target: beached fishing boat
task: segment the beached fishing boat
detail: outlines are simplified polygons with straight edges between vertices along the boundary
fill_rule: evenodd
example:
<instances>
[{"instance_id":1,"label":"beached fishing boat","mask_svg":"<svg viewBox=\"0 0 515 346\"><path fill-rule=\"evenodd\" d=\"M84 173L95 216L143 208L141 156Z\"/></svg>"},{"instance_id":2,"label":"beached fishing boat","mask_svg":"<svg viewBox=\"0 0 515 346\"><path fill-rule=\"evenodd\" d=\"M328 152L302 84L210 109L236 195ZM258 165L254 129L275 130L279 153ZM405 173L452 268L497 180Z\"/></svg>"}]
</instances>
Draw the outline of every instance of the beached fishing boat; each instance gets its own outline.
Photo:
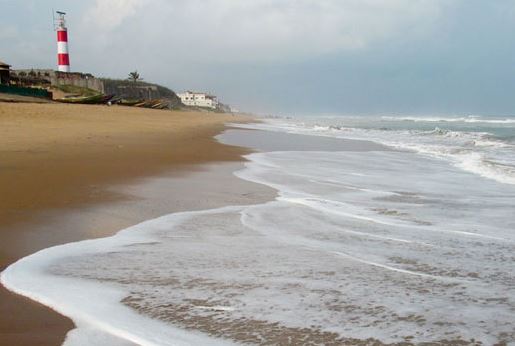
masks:
<instances>
[{"instance_id":1,"label":"beached fishing boat","mask_svg":"<svg viewBox=\"0 0 515 346\"><path fill-rule=\"evenodd\" d=\"M145 107L145 106L147 103L147 101L141 101L143 102L139 102L133 105L136 107Z\"/></svg>"},{"instance_id":2,"label":"beached fishing boat","mask_svg":"<svg viewBox=\"0 0 515 346\"><path fill-rule=\"evenodd\" d=\"M67 97L54 100L56 101L64 103L83 104L93 104L102 103L104 99L106 96L103 94L97 94L99 95L87 96L79 96Z\"/></svg>"},{"instance_id":3,"label":"beached fishing boat","mask_svg":"<svg viewBox=\"0 0 515 346\"><path fill-rule=\"evenodd\" d=\"M152 106L151 108L156 109L163 109L168 108L168 102L163 101L161 102L160 102Z\"/></svg>"},{"instance_id":4,"label":"beached fishing boat","mask_svg":"<svg viewBox=\"0 0 515 346\"><path fill-rule=\"evenodd\" d=\"M120 105L129 106L134 106L142 102L142 100L123 99L122 99L119 102Z\"/></svg>"},{"instance_id":5,"label":"beached fishing boat","mask_svg":"<svg viewBox=\"0 0 515 346\"><path fill-rule=\"evenodd\" d=\"M168 102L160 99L150 100L129 100L123 99L119 101L116 102L121 105L138 107L145 108L161 109L169 107L168 106Z\"/></svg>"},{"instance_id":6,"label":"beached fishing boat","mask_svg":"<svg viewBox=\"0 0 515 346\"><path fill-rule=\"evenodd\" d=\"M134 105L136 107L148 108L152 108L152 107L160 102L160 100L145 100L147 101L143 101Z\"/></svg>"}]
</instances>

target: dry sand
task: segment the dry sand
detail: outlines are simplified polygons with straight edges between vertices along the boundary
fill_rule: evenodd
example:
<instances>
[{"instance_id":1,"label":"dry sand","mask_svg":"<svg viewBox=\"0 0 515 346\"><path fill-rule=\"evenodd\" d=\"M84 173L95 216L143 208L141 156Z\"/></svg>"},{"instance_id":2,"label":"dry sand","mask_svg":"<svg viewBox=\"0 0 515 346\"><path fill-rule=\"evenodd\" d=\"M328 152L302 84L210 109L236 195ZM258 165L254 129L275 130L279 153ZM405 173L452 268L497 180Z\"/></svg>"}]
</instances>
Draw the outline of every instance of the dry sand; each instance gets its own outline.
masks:
<instances>
[{"instance_id":1,"label":"dry sand","mask_svg":"<svg viewBox=\"0 0 515 346\"><path fill-rule=\"evenodd\" d=\"M167 174L182 174L203 169L206 164L223 161L240 161L244 149L220 144L212 138L223 129L226 122L245 121L249 118L206 113L160 111L134 108L80 105L0 103L0 271L15 260L41 249L62 243L111 234L122 228L170 210L154 207L149 199L143 198L131 201L131 208L124 214L113 206L131 199L130 195L110 187L136 181L141 178ZM0 291L0 345L56 345L61 343L66 332L73 327L71 321L38 304L8 292L2 287ZM184 207L191 208L195 201L190 198L190 204ZM92 233L93 229L103 232ZM137 207L146 204L145 208Z\"/></svg>"}]
</instances>

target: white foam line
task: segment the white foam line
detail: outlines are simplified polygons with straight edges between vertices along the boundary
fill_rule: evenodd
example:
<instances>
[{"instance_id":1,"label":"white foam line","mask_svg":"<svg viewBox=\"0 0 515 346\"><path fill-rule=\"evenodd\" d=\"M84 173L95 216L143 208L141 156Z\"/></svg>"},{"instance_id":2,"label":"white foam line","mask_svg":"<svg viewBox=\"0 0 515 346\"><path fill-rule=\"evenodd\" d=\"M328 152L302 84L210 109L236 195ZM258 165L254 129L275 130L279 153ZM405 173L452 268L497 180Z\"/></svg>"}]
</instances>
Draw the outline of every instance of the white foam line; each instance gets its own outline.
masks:
<instances>
[{"instance_id":1,"label":"white foam line","mask_svg":"<svg viewBox=\"0 0 515 346\"><path fill-rule=\"evenodd\" d=\"M167 238L176 239L191 238L196 238L193 236L182 236L176 235L178 236L167 236Z\"/></svg>"},{"instance_id":2,"label":"white foam line","mask_svg":"<svg viewBox=\"0 0 515 346\"><path fill-rule=\"evenodd\" d=\"M438 232L442 232L446 233L447 232L460 234L473 237L477 237L501 241L512 242L508 239L506 239L498 237L491 236L480 234L463 231L450 230L426 229L428 230ZM426 230L425 227L424 230Z\"/></svg>"},{"instance_id":3,"label":"white foam line","mask_svg":"<svg viewBox=\"0 0 515 346\"><path fill-rule=\"evenodd\" d=\"M195 308L205 310L223 311L232 311L236 310L232 307L228 306L195 306Z\"/></svg>"},{"instance_id":4,"label":"white foam line","mask_svg":"<svg viewBox=\"0 0 515 346\"><path fill-rule=\"evenodd\" d=\"M370 237L373 238L377 238L383 240L399 242L413 244L418 244L430 247L436 247L433 245L421 242L414 241L403 239L396 238L377 235L372 234L364 232L355 231L347 229L340 229L341 231L352 234Z\"/></svg>"},{"instance_id":5,"label":"white foam line","mask_svg":"<svg viewBox=\"0 0 515 346\"><path fill-rule=\"evenodd\" d=\"M488 119L472 117L457 117L453 118L439 117L402 117L382 116L381 118L385 120L394 121L402 121L425 122L454 122L477 123L481 123L504 124L510 124L515 123L515 120L506 118L504 119Z\"/></svg>"},{"instance_id":6,"label":"white foam line","mask_svg":"<svg viewBox=\"0 0 515 346\"><path fill-rule=\"evenodd\" d=\"M236 176L242 179L271 187L279 192L280 196L276 197L276 201L284 201L299 204L328 213L340 215L384 225L403 228L407 228L411 229L415 227L422 230L431 232L442 233L449 233L498 241L505 242L513 242L512 240L504 238L470 232L453 230L447 230L421 226L419 225L395 223L379 220L364 216L333 210L329 208L324 208L319 206L315 206L311 203L307 202L305 198L291 198L283 196L284 192L289 191L286 187L280 184L276 184L245 174L245 170L241 170L233 173ZM261 154L252 154L244 156L253 162L262 163L254 158ZM247 169L252 170L251 163L246 163L245 165ZM362 189L366 192L378 192L378 191ZM425 243L418 243L424 245L432 246L432 245Z\"/></svg>"},{"instance_id":7,"label":"white foam line","mask_svg":"<svg viewBox=\"0 0 515 346\"><path fill-rule=\"evenodd\" d=\"M351 255L338 251L329 251L323 248L325 247L314 245L320 243L319 241L306 239L298 236L296 240L290 237L275 235L272 237L289 245L294 245L305 247L305 248L326 253L331 253L365 264L397 272L410 275L445 281L465 283L470 281L465 280L448 278L444 277L410 271L389 266L370 261L367 261ZM258 232L262 233L259 229L255 227L250 223L245 220L247 216L245 211L241 211L241 221L243 225Z\"/></svg>"},{"instance_id":8,"label":"white foam line","mask_svg":"<svg viewBox=\"0 0 515 346\"><path fill-rule=\"evenodd\" d=\"M277 200L303 205L315 209L333 214L342 215L348 217L370 222L380 224L391 226L405 226L398 223L394 223L375 219L370 217L354 214L346 212L339 210L337 211L330 208L325 207L321 206L317 206L312 203L310 203L308 199L304 198L298 198L278 197ZM329 201L328 199L327 201L334 204L342 204L341 202ZM322 200L315 198L310 198L316 202Z\"/></svg>"},{"instance_id":9,"label":"white foam line","mask_svg":"<svg viewBox=\"0 0 515 346\"><path fill-rule=\"evenodd\" d=\"M426 231L442 233L450 233L499 241L506 242L506 241L511 242L511 240L504 238L469 232L453 230L446 230L421 226L419 225L407 225L399 223L395 223L379 220L364 216L348 213L341 211L336 211L329 208L325 208L318 206L314 206L312 203L306 202L306 199L300 198L291 198L282 196L283 192L287 191L286 187L280 184L274 184L264 180L245 174L245 170L242 170L232 173L236 176L242 179L271 187L279 191L281 196L276 197L276 201L284 201L299 204L333 214L341 215L353 218L394 227L411 228L415 227ZM262 155L260 154L251 154L244 156L248 159L255 163L261 164L263 163L255 158ZM245 165L247 169L252 170L251 163L246 163ZM366 192L379 192L377 191L371 190L361 189Z\"/></svg>"},{"instance_id":10,"label":"white foam line","mask_svg":"<svg viewBox=\"0 0 515 346\"><path fill-rule=\"evenodd\" d=\"M468 283L471 281L466 280L449 278L445 277L432 275L401 269L378 263L361 259L357 257L341 252L334 251L332 252L339 256L344 257L350 259L354 261L388 270L405 274L410 275L433 279L438 280L456 282L464 283Z\"/></svg>"},{"instance_id":11,"label":"white foam line","mask_svg":"<svg viewBox=\"0 0 515 346\"><path fill-rule=\"evenodd\" d=\"M30 281L36 281L35 286L39 286L41 282L48 281L48 287L64 286L67 287L66 283L71 281L64 278L54 277L51 275L42 273L43 269L38 264L34 265L30 262L46 262L48 258L42 259L50 252L62 252L61 249L70 245L74 247L78 246L78 243L73 243L43 250L34 254L24 258L10 266L1 274L0 281L8 290L26 297L45 305L62 314L71 318L78 328L86 325L105 332L110 335L144 346L157 346L161 343L156 343L132 333L128 330L122 328L118 328L113 324L103 321L99 316L84 312L79 309L72 303L65 303L60 299L53 298L29 289L29 290L16 286L16 282L20 279L24 282L28 276ZM85 282L81 284L81 291L87 294L88 286L94 286L89 283ZM88 299L90 306L98 305L98 301ZM179 341L168 345L187 345ZM101 309L106 307L110 304L102 304L98 312L101 314ZM54 261L55 257L53 253L50 256ZM25 264L30 268L23 268ZM142 316L141 319L147 319Z\"/></svg>"},{"instance_id":12,"label":"white foam line","mask_svg":"<svg viewBox=\"0 0 515 346\"><path fill-rule=\"evenodd\" d=\"M346 189L365 192L376 193L382 195L389 195L393 194L397 195L396 193L392 193L379 190L375 190L363 188L355 187L357 186L347 185L345 184L340 182L329 180L322 181L320 180L312 179L308 179L309 181L310 182L323 185L327 185L341 187ZM365 176L364 174L356 173L347 173L351 175ZM309 175L304 177L309 178Z\"/></svg>"},{"instance_id":13,"label":"white foam line","mask_svg":"<svg viewBox=\"0 0 515 346\"><path fill-rule=\"evenodd\" d=\"M299 245L313 250L332 253L358 262L405 274L412 275L445 281L460 282L470 282L466 280L453 279L444 277L421 273L411 271L397 268L365 260L359 258L339 251L328 251L323 248L323 246L316 246L319 242L315 240L309 240L302 237L297 237L296 245ZM245 220L247 216L245 211L241 211L241 221L243 225L256 231L262 233L259 229L255 227L250 223ZM296 242L291 237L287 237L274 235L274 238L291 245ZM347 230L343 230L353 233L361 234L361 232ZM365 233L362 235L370 235ZM397 241L403 241L402 239Z\"/></svg>"},{"instance_id":14,"label":"white foam line","mask_svg":"<svg viewBox=\"0 0 515 346\"><path fill-rule=\"evenodd\" d=\"M346 216L352 218L367 221L374 223L390 226L406 228L410 228L410 229L415 227L422 230L427 231L442 233L450 233L457 234L474 237L489 239L499 241L508 242L512 242L511 240L503 238L481 234L474 233L470 232L453 230L446 230L428 227L417 225L409 225L398 223L393 223L385 221L374 219L370 217L363 216L349 213L342 211L337 211L330 208L320 207L322 206L316 206L301 198L297 198L277 197L277 200L289 202L299 204L310 207L315 209L333 214Z\"/></svg>"},{"instance_id":15,"label":"white foam line","mask_svg":"<svg viewBox=\"0 0 515 346\"><path fill-rule=\"evenodd\" d=\"M169 229L196 215L204 214L208 215L231 212L239 212L249 206L227 206L221 208L199 211L192 211L170 214L138 224L123 230L110 237L87 240L47 248L23 258L12 264L0 273L0 282L9 290L43 304L60 313L71 318L79 329L92 327L113 336L144 346L205 344L222 345L232 344L231 342L210 337L202 334L183 330L158 320L147 317L122 304L120 300L127 296L127 292L113 286L91 280L54 275L48 272L48 267L70 256L91 255L114 248L153 240L152 232L161 230L163 221Z\"/></svg>"}]
</instances>

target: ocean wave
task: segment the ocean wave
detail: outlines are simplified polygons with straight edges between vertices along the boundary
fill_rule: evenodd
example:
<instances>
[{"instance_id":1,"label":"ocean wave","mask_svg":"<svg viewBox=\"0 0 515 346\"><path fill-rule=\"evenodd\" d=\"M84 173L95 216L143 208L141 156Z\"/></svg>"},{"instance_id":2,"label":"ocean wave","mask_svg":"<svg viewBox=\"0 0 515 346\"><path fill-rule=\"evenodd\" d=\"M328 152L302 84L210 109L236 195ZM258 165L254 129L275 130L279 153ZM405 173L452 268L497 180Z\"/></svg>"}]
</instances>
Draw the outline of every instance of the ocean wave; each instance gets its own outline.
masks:
<instances>
[{"instance_id":1,"label":"ocean wave","mask_svg":"<svg viewBox=\"0 0 515 346\"><path fill-rule=\"evenodd\" d=\"M414 151L418 153L428 155L433 157L446 159L451 161L455 166L464 170L501 183L508 184L515 184L515 167L498 162L488 158L486 154L474 151L465 147L458 146L454 147L450 146L434 144L416 143L391 143L388 144L399 149L406 149ZM481 141L477 141L472 143L475 147ZM483 143L478 146L492 146L485 143Z\"/></svg>"},{"instance_id":2,"label":"ocean wave","mask_svg":"<svg viewBox=\"0 0 515 346\"><path fill-rule=\"evenodd\" d=\"M258 124L234 125L238 127L249 128L298 134L372 141L399 150L408 150L448 161L461 169L504 184L515 184L515 144L504 138L499 138L489 132L481 131L461 131L435 127L429 130L423 129L402 129L353 127L349 124L345 124L345 118L325 119L330 122L326 124L321 123L319 119L313 117L313 124L308 121L296 122L292 120L287 121L274 119Z\"/></svg>"},{"instance_id":3,"label":"ocean wave","mask_svg":"<svg viewBox=\"0 0 515 346\"><path fill-rule=\"evenodd\" d=\"M433 157L449 161L461 169L504 184L515 184L515 173L513 169L515 165L514 154L515 145L509 141L497 137L490 132L482 131L462 131L437 127L429 130L425 129L397 129L371 126L363 127L353 127L351 122L347 124L345 118L326 119L329 123L325 124L320 122L317 118L313 116L313 123L304 120L300 122L279 120L267 121L263 124L244 125L248 128L253 128L298 134L373 141L400 150L408 150ZM381 125L377 122L371 124L375 126ZM434 120L439 118L429 118Z\"/></svg>"},{"instance_id":4,"label":"ocean wave","mask_svg":"<svg viewBox=\"0 0 515 346\"><path fill-rule=\"evenodd\" d=\"M498 124L515 124L515 119L506 118L500 119L487 119L476 116L460 117L425 117L403 116L382 116L381 119L389 121L400 121L423 122L454 122L475 123Z\"/></svg>"},{"instance_id":5,"label":"ocean wave","mask_svg":"<svg viewBox=\"0 0 515 346\"><path fill-rule=\"evenodd\" d=\"M472 142L473 145L479 147L487 147L506 148L513 147L513 145L499 140L493 139L489 139L487 135L483 138L479 139Z\"/></svg>"},{"instance_id":6,"label":"ocean wave","mask_svg":"<svg viewBox=\"0 0 515 346\"><path fill-rule=\"evenodd\" d=\"M446 137L451 138L456 138L473 139L480 138L489 134L482 132L473 132L455 131L447 129L443 129L436 126L433 130L423 131L417 130L413 130L409 131L413 134L426 136L429 135Z\"/></svg>"},{"instance_id":7,"label":"ocean wave","mask_svg":"<svg viewBox=\"0 0 515 346\"><path fill-rule=\"evenodd\" d=\"M514 147L513 145L503 140L497 138L490 133L484 132L456 131L435 127L435 129L426 131L414 130L410 131L412 135L429 136L433 136L443 138L462 140L459 142L455 144L466 146L464 147L486 147L505 148Z\"/></svg>"},{"instance_id":8,"label":"ocean wave","mask_svg":"<svg viewBox=\"0 0 515 346\"><path fill-rule=\"evenodd\" d=\"M493 179L500 182L508 184L515 184L515 167L488 160L485 156L475 152L460 155L459 160L456 164L456 166L468 171L472 172L487 178Z\"/></svg>"}]
</instances>

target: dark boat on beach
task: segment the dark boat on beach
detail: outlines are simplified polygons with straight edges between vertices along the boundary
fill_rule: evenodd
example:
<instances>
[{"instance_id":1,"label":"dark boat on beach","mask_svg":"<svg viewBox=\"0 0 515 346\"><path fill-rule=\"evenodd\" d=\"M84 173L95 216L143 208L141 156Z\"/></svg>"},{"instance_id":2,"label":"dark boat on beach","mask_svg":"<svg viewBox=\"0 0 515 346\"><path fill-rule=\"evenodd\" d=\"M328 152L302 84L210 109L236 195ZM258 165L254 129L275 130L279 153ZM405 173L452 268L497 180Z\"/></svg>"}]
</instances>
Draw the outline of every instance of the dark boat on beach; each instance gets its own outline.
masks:
<instances>
[{"instance_id":1,"label":"dark boat on beach","mask_svg":"<svg viewBox=\"0 0 515 346\"><path fill-rule=\"evenodd\" d=\"M142 102L142 100L136 100L126 99L122 99L118 102L120 105L129 106L134 106Z\"/></svg>"},{"instance_id":2,"label":"dark boat on beach","mask_svg":"<svg viewBox=\"0 0 515 346\"><path fill-rule=\"evenodd\" d=\"M54 100L62 103L81 104L96 104L103 103L105 98L106 98L106 95L102 94L97 94L99 95L87 96L77 96L67 97L59 99Z\"/></svg>"}]
</instances>

